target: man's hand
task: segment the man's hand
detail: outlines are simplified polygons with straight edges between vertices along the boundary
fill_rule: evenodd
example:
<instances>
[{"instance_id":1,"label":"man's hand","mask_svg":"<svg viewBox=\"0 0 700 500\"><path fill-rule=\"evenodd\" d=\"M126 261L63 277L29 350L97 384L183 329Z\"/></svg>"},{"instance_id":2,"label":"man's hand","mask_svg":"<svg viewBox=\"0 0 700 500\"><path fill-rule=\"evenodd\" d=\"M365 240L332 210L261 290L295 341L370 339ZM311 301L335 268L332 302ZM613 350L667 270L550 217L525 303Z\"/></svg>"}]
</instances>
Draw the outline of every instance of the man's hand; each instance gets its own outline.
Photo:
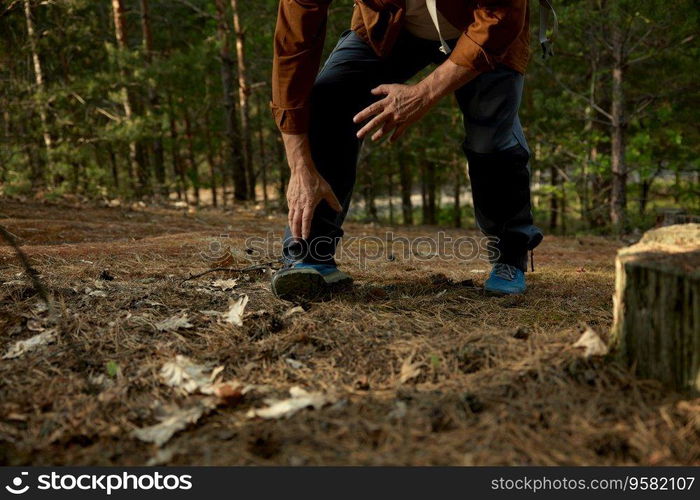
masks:
<instances>
[{"instance_id":1,"label":"man's hand","mask_svg":"<svg viewBox=\"0 0 700 500\"><path fill-rule=\"evenodd\" d=\"M307 135L295 135L283 134L283 138L291 173L287 191L287 200L289 209L288 221L293 237L298 238L308 239L310 234L312 220L315 209L323 199L336 211L341 211L342 207L330 186L321 176L316 169L311 156Z\"/></svg>"},{"instance_id":2,"label":"man's hand","mask_svg":"<svg viewBox=\"0 0 700 500\"><path fill-rule=\"evenodd\" d=\"M393 131L391 143L403 135L407 128L424 116L433 105L425 86L417 85L385 84L372 90L372 94L387 96L369 106L355 116L353 121L358 124L374 116L357 134L358 138L363 138L374 129L379 129L370 137L374 141L378 140Z\"/></svg>"},{"instance_id":3,"label":"man's hand","mask_svg":"<svg viewBox=\"0 0 700 500\"><path fill-rule=\"evenodd\" d=\"M457 89L476 77L478 73L469 68L458 65L448 59L423 80L415 85L385 84L372 90L372 94L387 96L369 106L355 116L353 122L360 123L373 117L357 134L358 138L363 138L374 129L379 129L370 137L375 141L392 132L391 143L403 135L408 127L423 117L441 98Z\"/></svg>"}]
</instances>

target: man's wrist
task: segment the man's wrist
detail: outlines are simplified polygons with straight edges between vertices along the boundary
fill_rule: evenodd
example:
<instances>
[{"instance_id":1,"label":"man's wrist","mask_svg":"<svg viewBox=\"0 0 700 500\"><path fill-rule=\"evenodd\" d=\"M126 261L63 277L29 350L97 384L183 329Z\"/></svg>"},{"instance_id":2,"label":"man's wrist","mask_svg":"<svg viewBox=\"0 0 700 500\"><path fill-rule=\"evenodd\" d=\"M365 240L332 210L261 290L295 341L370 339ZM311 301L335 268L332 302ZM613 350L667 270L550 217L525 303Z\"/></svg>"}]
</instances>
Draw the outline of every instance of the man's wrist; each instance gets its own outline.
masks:
<instances>
[{"instance_id":1,"label":"man's wrist","mask_svg":"<svg viewBox=\"0 0 700 500\"><path fill-rule=\"evenodd\" d=\"M309 140L307 134L290 134L282 133L283 141L285 147L288 163L292 174L296 174L303 170L311 170L313 167L311 159Z\"/></svg>"},{"instance_id":2,"label":"man's wrist","mask_svg":"<svg viewBox=\"0 0 700 500\"><path fill-rule=\"evenodd\" d=\"M431 79L427 77L416 84L416 87L423 100L428 107L431 107L437 104L444 94L441 93L439 89L434 86L435 82Z\"/></svg>"},{"instance_id":3,"label":"man's wrist","mask_svg":"<svg viewBox=\"0 0 700 500\"><path fill-rule=\"evenodd\" d=\"M477 73L465 67L456 64L448 59L425 78L417 84L429 104L434 105L444 96L456 90L470 81L477 76Z\"/></svg>"}]
</instances>

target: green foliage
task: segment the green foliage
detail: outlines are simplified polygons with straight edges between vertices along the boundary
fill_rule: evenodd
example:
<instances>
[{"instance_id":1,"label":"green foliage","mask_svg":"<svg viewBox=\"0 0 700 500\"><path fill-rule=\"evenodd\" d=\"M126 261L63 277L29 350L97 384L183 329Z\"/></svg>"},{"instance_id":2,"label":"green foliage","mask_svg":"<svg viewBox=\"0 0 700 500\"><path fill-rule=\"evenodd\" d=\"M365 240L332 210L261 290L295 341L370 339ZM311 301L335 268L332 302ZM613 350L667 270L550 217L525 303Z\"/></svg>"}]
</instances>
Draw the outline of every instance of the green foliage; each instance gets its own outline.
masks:
<instances>
[{"instance_id":1,"label":"green foliage","mask_svg":"<svg viewBox=\"0 0 700 500\"><path fill-rule=\"evenodd\" d=\"M113 378L117 376L119 373L120 369L118 364L114 361L109 361L105 364L105 368L108 376Z\"/></svg>"},{"instance_id":2,"label":"green foliage","mask_svg":"<svg viewBox=\"0 0 700 500\"><path fill-rule=\"evenodd\" d=\"M177 191L180 198L223 183L230 196L232 172L226 162L227 143L221 74L222 66L214 0L149 0L153 52L145 51L139 1L124 0L128 47L120 50L115 37L111 1L72 0L59 2L32 1L38 57L43 71L43 89L37 83L22 2L11 3L0 28L0 134L0 186L4 196L21 196L32 192L81 194L89 197L146 196L165 191ZM554 218L557 231L606 230L611 182L611 75L613 64L610 34L615 27L625 26L624 100L628 204L631 226L646 227L669 207L698 212L699 131L695 116L698 105L698 11L693 1L567 0L556 3L561 24L555 58L543 64L534 48L521 114L531 148L535 212L539 223L547 227ZM436 223L473 227L465 163L459 146L463 138L460 113L452 99L446 99L394 147L372 144L360 168L356 197L360 203L353 217L402 222L399 154L412 179L414 222L423 220L419 193L434 193ZM244 31L253 160L259 196L263 178L267 178L269 206L285 205L274 201L287 168L269 108L272 43L278 0L238 2ZM332 3L325 53L330 53L339 34L349 26L353 1L337 0ZM228 33L234 98L238 106L235 37L231 28ZM454 217L454 185L461 186L460 217ZM158 187L158 145L162 146L163 187ZM126 116L125 96L132 102L131 116ZM45 143L44 127L53 145L50 152ZM533 11L533 40L538 25ZM425 77L430 67L413 80Z\"/></svg>"}]
</instances>

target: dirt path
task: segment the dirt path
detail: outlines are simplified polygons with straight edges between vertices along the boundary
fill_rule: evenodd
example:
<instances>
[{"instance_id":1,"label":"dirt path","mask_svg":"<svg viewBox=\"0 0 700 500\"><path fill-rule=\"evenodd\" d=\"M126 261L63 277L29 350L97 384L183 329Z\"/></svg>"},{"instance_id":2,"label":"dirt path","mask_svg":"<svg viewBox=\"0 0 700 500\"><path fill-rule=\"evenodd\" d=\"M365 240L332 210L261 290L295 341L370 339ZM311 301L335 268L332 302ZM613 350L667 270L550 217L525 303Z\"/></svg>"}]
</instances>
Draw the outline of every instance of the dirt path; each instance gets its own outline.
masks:
<instances>
[{"instance_id":1,"label":"dirt path","mask_svg":"<svg viewBox=\"0 0 700 500\"><path fill-rule=\"evenodd\" d=\"M528 276L530 292L518 298L486 298L479 289L488 266L483 261L461 262L443 257L430 259L394 252L370 260L374 247L354 243L349 252L366 258L346 260L344 266L358 281L353 289L328 301L295 309L270 295L268 270L240 274L214 273L183 283L182 279L217 264L241 268L265 257L246 253L246 238L278 233L282 219L253 213L183 212L149 209L96 209L6 203L0 207L1 223L20 238L63 313L58 325L52 325L8 246L0 247L0 353L5 354L16 342L55 329L54 342L0 362L0 463L5 464L329 464L417 465L432 464L576 464L700 464L700 400L685 400L647 381L635 380L623 369L604 359L585 359L572 345L579 335L578 325L584 321L606 336L611 320L615 243L601 238L547 238L536 254L536 272ZM213 404L202 394L185 395L162 382L161 367L179 354L209 368L224 366L220 376L255 388ZM284 398L294 386L321 393L328 403L320 409L304 409L287 419L248 418L249 409L266 407L265 398ZM200 407L202 414L160 447L134 438L133 430L157 424L159 415ZM387 230L409 238L435 236L436 228L382 228L353 224L347 228L349 236L376 236L385 242ZM212 311L227 312L230 301L246 294L249 298L241 328L225 322ZM177 329L159 322L186 315L188 326ZM222 290L215 280L239 278L233 290ZM475 234L451 229L445 234L454 238Z\"/></svg>"}]
</instances>

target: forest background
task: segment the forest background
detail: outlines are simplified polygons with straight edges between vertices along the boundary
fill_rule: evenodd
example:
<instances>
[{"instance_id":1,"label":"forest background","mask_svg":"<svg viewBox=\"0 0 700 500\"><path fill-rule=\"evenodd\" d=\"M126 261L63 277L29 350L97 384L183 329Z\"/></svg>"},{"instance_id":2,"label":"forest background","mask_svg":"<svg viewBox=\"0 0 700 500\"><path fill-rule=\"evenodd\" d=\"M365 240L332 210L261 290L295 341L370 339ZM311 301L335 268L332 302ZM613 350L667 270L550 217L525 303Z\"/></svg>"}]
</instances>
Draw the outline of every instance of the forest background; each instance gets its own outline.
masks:
<instances>
[{"instance_id":1,"label":"forest background","mask_svg":"<svg viewBox=\"0 0 700 500\"><path fill-rule=\"evenodd\" d=\"M271 211L283 211L288 172L282 145L269 109L271 58L278 0L7 0L0 5L0 196L20 198L98 200L111 205L125 200L173 204L192 207L252 205ZM537 222L551 233L617 233L649 228L671 213L695 218L700 211L700 169L696 112L698 108L698 8L693 1L561 0L555 3L561 22L555 57L543 63L536 46L537 14L532 12L533 52L521 114L531 148L534 206ZM474 226L466 167L459 145L464 135L459 111L452 99L446 99L396 146L366 143L362 155L352 219L400 224L436 224L458 227ZM350 23L352 0L335 0L330 7L326 53Z\"/></svg>"}]
</instances>

